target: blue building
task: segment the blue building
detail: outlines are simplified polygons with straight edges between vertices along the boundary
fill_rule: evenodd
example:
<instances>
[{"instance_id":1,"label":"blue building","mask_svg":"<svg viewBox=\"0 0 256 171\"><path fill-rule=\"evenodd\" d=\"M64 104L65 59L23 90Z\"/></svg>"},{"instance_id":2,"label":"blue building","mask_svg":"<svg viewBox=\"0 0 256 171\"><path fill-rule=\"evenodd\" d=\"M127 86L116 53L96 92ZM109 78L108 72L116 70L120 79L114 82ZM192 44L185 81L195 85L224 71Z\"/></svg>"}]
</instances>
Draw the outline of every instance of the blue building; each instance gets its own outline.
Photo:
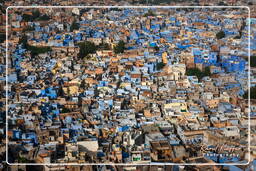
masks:
<instances>
[{"instance_id":1,"label":"blue building","mask_svg":"<svg viewBox=\"0 0 256 171\"><path fill-rule=\"evenodd\" d=\"M197 64L202 64L206 66L217 65L217 53L215 52L209 52L209 53L205 51L201 51L200 49L196 48L195 47L192 51L194 56L194 63Z\"/></svg>"},{"instance_id":2,"label":"blue building","mask_svg":"<svg viewBox=\"0 0 256 171\"><path fill-rule=\"evenodd\" d=\"M52 99L53 99L57 98L57 94L56 90L51 87L49 87L43 90L41 90L41 94L39 95L43 96L46 96Z\"/></svg>"},{"instance_id":3,"label":"blue building","mask_svg":"<svg viewBox=\"0 0 256 171\"><path fill-rule=\"evenodd\" d=\"M239 72L244 71L246 62L243 58L236 56L233 56L229 57L221 57L221 63L222 67L224 67L225 68L227 72Z\"/></svg>"}]
</instances>

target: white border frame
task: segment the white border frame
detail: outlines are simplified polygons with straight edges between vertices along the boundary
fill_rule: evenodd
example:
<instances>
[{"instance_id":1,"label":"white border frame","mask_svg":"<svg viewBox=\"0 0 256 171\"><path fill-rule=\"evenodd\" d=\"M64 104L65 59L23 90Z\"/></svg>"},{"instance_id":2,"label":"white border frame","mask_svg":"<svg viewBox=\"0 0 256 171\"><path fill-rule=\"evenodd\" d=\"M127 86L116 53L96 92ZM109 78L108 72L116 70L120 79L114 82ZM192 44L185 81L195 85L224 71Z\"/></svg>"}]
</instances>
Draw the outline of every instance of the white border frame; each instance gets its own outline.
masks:
<instances>
[{"instance_id":1,"label":"white border frame","mask_svg":"<svg viewBox=\"0 0 256 171\"><path fill-rule=\"evenodd\" d=\"M251 139L250 112L250 76L250 46L251 24L250 20L251 16L251 12L249 7L247 6L8 6L6 9L6 163L9 165L27 165L60 166L67 166L72 165L76 166L91 165L107 165L128 166L132 166L155 165L163 166L174 165L204 165L208 166L213 165L222 166L227 165L225 166L234 165L247 165L250 163L251 159L251 151L250 149ZM248 17L246 21L246 23L249 18L248 29L248 84L248 108L249 106L248 115L248 131L249 133L247 139L248 137L248 154L249 154L247 163L158 163L160 162L152 163L142 163L138 164L132 163L84 163L80 164L76 163L9 163L8 160L8 25L9 27L8 20L8 10L12 8L28 8L26 9L33 8L53 8L51 9L60 8L93 8L97 9L106 8L118 8L122 9L129 8L161 8L165 9L184 8L200 8L198 9L208 8L212 9L213 8L231 8L235 9L242 8L246 8L248 11Z\"/></svg>"}]
</instances>

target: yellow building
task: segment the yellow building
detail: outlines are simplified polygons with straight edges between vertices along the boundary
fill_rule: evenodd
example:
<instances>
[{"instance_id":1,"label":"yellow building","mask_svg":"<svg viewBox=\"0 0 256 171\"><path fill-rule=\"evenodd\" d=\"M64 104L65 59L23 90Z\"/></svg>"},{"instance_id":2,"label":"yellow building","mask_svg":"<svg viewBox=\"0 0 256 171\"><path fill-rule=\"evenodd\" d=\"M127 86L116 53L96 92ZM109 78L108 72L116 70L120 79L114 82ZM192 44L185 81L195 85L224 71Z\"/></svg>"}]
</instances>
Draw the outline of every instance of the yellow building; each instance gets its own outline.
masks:
<instances>
[{"instance_id":1,"label":"yellow building","mask_svg":"<svg viewBox=\"0 0 256 171\"><path fill-rule=\"evenodd\" d=\"M63 90L66 94L71 95L73 95L78 94L79 88L78 86L70 86L68 87L64 87Z\"/></svg>"},{"instance_id":2,"label":"yellow building","mask_svg":"<svg viewBox=\"0 0 256 171\"><path fill-rule=\"evenodd\" d=\"M184 114L188 111L187 107L187 103L185 102L174 102L170 103L164 104L164 109L167 113L168 109L170 109L175 112L178 113L184 113Z\"/></svg>"},{"instance_id":3,"label":"yellow building","mask_svg":"<svg viewBox=\"0 0 256 171\"><path fill-rule=\"evenodd\" d=\"M167 56L167 52L163 52L162 55L162 62L165 64L169 63L168 62Z\"/></svg>"}]
</instances>

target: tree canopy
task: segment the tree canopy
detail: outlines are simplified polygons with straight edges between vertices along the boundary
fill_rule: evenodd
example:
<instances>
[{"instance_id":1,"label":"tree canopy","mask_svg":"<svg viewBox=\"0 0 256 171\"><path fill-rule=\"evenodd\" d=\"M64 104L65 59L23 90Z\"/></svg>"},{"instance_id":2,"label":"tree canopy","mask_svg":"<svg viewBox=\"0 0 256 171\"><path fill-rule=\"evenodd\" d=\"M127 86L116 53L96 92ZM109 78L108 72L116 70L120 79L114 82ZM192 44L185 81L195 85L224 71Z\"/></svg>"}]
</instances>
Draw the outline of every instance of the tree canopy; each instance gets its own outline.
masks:
<instances>
[{"instance_id":1,"label":"tree canopy","mask_svg":"<svg viewBox=\"0 0 256 171\"><path fill-rule=\"evenodd\" d=\"M218 39L221 39L225 37L225 32L223 31L219 31L216 35L217 40Z\"/></svg>"},{"instance_id":2,"label":"tree canopy","mask_svg":"<svg viewBox=\"0 0 256 171\"><path fill-rule=\"evenodd\" d=\"M256 56L251 56L250 59L250 66L252 67L256 67Z\"/></svg>"},{"instance_id":3,"label":"tree canopy","mask_svg":"<svg viewBox=\"0 0 256 171\"><path fill-rule=\"evenodd\" d=\"M79 24L77 22L73 21L70 27L70 31L72 32L74 30L78 30L79 28Z\"/></svg>"},{"instance_id":4,"label":"tree canopy","mask_svg":"<svg viewBox=\"0 0 256 171\"><path fill-rule=\"evenodd\" d=\"M116 54L123 53L125 49L125 42L121 40L122 41L119 41L117 45L114 47L114 51Z\"/></svg>"},{"instance_id":5,"label":"tree canopy","mask_svg":"<svg viewBox=\"0 0 256 171\"><path fill-rule=\"evenodd\" d=\"M209 67L205 67L204 71L202 71L197 68L193 68L187 69L186 74L186 75L191 76L197 76L200 81L203 77L208 76L210 76L211 75L210 70L210 68Z\"/></svg>"},{"instance_id":6,"label":"tree canopy","mask_svg":"<svg viewBox=\"0 0 256 171\"><path fill-rule=\"evenodd\" d=\"M19 44L22 44L23 48L28 50L31 51L31 55L32 57L42 53L45 53L52 50L51 47L45 46L47 47L44 47L32 46L27 43L27 36L25 35L23 35L19 41Z\"/></svg>"},{"instance_id":7,"label":"tree canopy","mask_svg":"<svg viewBox=\"0 0 256 171\"><path fill-rule=\"evenodd\" d=\"M256 87L251 87L250 90L250 98L252 99L256 99ZM247 90L243 96L244 99L248 99L248 92Z\"/></svg>"},{"instance_id":8,"label":"tree canopy","mask_svg":"<svg viewBox=\"0 0 256 171\"><path fill-rule=\"evenodd\" d=\"M78 56L79 58L83 58L89 55L90 54L95 53L97 49L97 47L94 43L89 41L84 41L86 42L79 43L79 48L80 48Z\"/></svg>"},{"instance_id":9,"label":"tree canopy","mask_svg":"<svg viewBox=\"0 0 256 171\"><path fill-rule=\"evenodd\" d=\"M163 62L159 62L158 64L157 62L156 68L157 70L161 70L165 65Z\"/></svg>"},{"instance_id":10,"label":"tree canopy","mask_svg":"<svg viewBox=\"0 0 256 171\"><path fill-rule=\"evenodd\" d=\"M105 50L110 50L111 48L109 44L107 43L100 43L97 47L98 49Z\"/></svg>"},{"instance_id":11,"label":"tree canopy","mask_svg":"<svg viewBox=\"0 0 256 171\"><path fill-rule=\"evenodd\" d=\"M155 16L155 14L150 8L147 13L144 14L144 17L153 16Z\"/></svg>"},{"instance_id":12,"label":"tree canopy","mask_svg":"<svg viewBox=\"0 0 256 171\"><path fill-rule=\"evenodd\" d=\"M51 47L46 46L46 47L31 46L29 45L27 50L31 51L31 55L33 56L37 56L36 55L48 52L52 50Z\"/></svg>"},{"instance_id":13,"label":"tree canopy","mask_svg":"<svg viewBox=\"0 0 256 171\"><path fill-rule=\"evenodd\" d=\"M3 43L6 39L6 35L1 33L0 36L0 43Z\"/></svg>"},{"instance_id":14,"label":"tree canopy","mask_svg":"<svg viewBox=\"0 0 256 171\"><path fill-rule=\"evenodd\" d=\"M23 14L22 16L23 20L28 22L31 21L36 21L36 20L38 21L43 20L41 21L49 20L50 18L49 16L45 14L41 15L40 11L37 9L38 10L34 10L32 13L32 15L27 14Z\"/></svg>"}]
</instances>

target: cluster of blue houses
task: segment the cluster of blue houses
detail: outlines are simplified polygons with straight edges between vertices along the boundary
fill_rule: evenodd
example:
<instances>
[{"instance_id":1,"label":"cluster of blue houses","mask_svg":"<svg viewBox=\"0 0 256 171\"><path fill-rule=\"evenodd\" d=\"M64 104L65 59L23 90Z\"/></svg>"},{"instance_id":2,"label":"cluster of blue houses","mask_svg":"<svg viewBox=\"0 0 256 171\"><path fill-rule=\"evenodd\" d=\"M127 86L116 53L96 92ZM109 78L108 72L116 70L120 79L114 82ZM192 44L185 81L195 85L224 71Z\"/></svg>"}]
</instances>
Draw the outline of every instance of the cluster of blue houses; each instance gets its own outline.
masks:
<instances>
[{"instance_id":1,"label":"cluster of blue houses","mask_svg":"<svg viewBox=\"0 0 256 171\"><path fill-rule=\"evenodd\" d=\"M11 141L21 142L32 147L40 147L39 152L42 161L46 156L52 159L57 155L47 155L56 153L46 149L51 146L55 149L60 144L64 144L65 157L58 160L62 162L92 161L97 162L102 160L120 162L171 162L180 151L184 151L179 160L191 157L189 148L193 148L200 143L207 132L216 131L230 139L232 131L222 128L222 122L232 123L237 130L244 132L240 127L238 120L245 115L246 110L237 103L244 93L246 76L245 71L249 63L239 54L220 53L219 49L212 50L211 45L216 44L216 30L223 30L226 36L223 40L223 46L228 46L226 39L231 39L237 35L239 30L233 25L234 20L240 23L240 19L224 19L216 16L204 15L194 11L188 14L182 10L174 14L166 15L157 12L157 8L152 10L155 15L145 17L146 9L126 9L122 10L106 10L103 14L92 11L80 18L75 20L79 25L79 29L70 31L70 23L50 23L41 27L40 22L29 23L34 30L28 32L29 42L33 45L43 45L53 47L51 52L39 55L35 57L39 62L29 57L29 53L20 44L11 55L13 72L9 76L9 83L13 86L19 85L22 91L12 96L14 104L10 106L11 125L23 119L25 127L31 127L34 123L34 129L23 131L20 125L10 130L12 134ZM98 44L103 42L111 45L109 50L100 49L83 59L76 58L79 51L76 43L84 41L91 41ZM189 62L193 63L193 67L210 67L215 76L209 76L199 79L195 76L186 76L186 70L190 68ZM203 157L218 163L239 162L244 158L234 157L220 157L210 153ZM115 54L113 48L121 39L126 43L124 53ZM41 133L46 135L37 134L37 129L41 129ZM215 12L222 16L222 11ZM230 117L235 108L236 113ZM239 144L241 140L233 139Z\"/></svg>"},{"instance_id":2,"label":"cluster of blue houses","mask_svg":"<svg viewBox=\"0 0 256 171\"><path fill-rule=\"evenodd\" d=\"M202 64L205 66L219 66L223 68L227 72L240 72L245 70L246 64L247 61L243 58L238 56L220 56L218 60L218 54L217 52L203 53L205 52L197 48L194 48L193 50L194 60L195 64Z\"/></svg>"}]
</instances>

